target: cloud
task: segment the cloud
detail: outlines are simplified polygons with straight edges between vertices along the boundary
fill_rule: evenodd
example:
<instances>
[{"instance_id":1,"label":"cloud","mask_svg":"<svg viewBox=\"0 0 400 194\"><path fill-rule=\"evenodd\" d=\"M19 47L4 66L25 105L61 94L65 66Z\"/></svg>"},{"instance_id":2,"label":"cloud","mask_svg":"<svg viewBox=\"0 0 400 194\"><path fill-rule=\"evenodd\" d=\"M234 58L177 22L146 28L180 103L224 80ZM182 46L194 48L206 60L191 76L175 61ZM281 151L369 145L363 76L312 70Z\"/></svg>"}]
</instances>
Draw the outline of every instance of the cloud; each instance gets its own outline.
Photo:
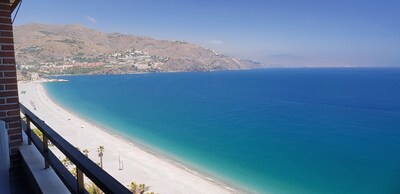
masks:
<instances>
[{"instance_id":1,"label":"cloud","mask_svg":"<svg viewBox=\"0 0 400 194\"><path fill-rule=\"evenodd\" d=\"M222 41L220 40L210 40L211 45L212 44L221 45L222 43Z\"/></svg>"},{"instance_id":2,"label":"cloud","mask_svg":"<svg viewBox=\"0 0 400 194\"><path fill-rule=\"evenodd\" d=\"M91 22L94 23L98 22L97 21L95 18L88 16L86 16L86 19Z\"/></svg>"}]
</instances>

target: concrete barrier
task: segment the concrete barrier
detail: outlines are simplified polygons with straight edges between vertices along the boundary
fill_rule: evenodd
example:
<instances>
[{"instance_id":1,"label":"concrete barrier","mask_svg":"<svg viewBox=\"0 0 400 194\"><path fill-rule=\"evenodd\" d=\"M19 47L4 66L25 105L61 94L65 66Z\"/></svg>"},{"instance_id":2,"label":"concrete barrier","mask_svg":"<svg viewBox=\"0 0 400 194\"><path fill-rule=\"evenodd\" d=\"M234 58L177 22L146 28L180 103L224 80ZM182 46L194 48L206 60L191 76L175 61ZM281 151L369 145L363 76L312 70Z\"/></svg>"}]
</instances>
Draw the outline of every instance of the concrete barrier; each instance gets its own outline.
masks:
<instances>
[{"instance_id":1,"label":"concrete barrier","mask_svg":"<svg viewBox=\"0 0 400 194\"><path fill-rule=\"evenodd\" d=\"M10 161L9 150L9 140L8 133L5 122L1 120L0 121L0 189L1 193L10 193L9 172Z\"/></svg>"}]
</instances>

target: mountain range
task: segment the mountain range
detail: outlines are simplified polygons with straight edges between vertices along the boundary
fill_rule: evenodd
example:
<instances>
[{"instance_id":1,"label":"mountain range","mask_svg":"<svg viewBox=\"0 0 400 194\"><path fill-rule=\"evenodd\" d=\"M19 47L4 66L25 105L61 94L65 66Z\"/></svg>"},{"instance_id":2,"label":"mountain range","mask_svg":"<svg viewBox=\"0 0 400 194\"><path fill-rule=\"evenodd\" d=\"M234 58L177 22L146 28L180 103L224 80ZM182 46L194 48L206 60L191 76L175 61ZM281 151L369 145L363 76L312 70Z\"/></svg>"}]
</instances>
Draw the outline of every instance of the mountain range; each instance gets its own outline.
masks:
<instances>
[{"instance_id":1,"label":"mountain range","mask_svg":"<svg viewBox=\"0 0 400 194\"><path fill-rule=\"evenodd\" d=\"M259 68L264 66L260 63L249 60L245 60L222 54L216 51L209 49L184 41L158 40L152 38L119 33L110 33L102 32L79 25L58 25L36 24L28 24L14 27L14 36L17 66L19 70L38 72L44 74L115 74L145 72L176 72L199 71L236 70Z\"/></svg>"}]
</instances>

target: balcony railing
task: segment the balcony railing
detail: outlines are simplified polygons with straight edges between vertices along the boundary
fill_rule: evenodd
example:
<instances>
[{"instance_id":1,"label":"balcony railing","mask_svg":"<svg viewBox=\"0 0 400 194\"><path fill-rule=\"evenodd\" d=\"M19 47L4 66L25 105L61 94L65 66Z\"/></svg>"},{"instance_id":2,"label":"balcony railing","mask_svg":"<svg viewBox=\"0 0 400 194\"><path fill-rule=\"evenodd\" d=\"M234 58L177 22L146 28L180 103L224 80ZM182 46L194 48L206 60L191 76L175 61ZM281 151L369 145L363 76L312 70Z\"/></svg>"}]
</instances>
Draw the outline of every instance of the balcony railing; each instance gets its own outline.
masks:
<instances>
[{"instance_id":1,"label":"balcony railing","mask_svg":"<svg viewBox=\"0 0 400 194\"><path fill-rule=\"evenodd\" d=\"M34 144L44 158L44 167L47 168L51 167L66 186L71 193L89 193L85 190L84 183L84 175L87 177L105 193L116 193L118 194L131 193L125 186L120 183L77 149L57 133L50 127L22 104L21 103L20 108L26 119L22 122L24 130L28 137L28 144ZM71 173L62 163L49 148L49 141L61 151L76 167L76 179ZM31 129L31 124L33 124L43 133L43 142Z\"/></svg>"}]
</instances>

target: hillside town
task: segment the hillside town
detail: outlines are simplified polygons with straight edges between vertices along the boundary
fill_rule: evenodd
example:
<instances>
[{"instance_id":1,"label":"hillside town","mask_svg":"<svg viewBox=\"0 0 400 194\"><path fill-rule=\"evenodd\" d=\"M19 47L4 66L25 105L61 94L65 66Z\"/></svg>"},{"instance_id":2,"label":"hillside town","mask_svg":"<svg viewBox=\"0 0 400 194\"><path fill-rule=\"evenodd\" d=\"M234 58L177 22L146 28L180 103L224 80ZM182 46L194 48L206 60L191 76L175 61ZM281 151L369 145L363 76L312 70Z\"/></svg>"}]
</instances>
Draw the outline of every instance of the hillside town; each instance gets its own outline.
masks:
<instances>
[{"instance_id":1,"label":"hillside town","mask_svg":"<svg viewBox=\"0 0 400 194\"><path fill-rule=\"evenodd\" d=\"M92 57L91 56L87 57L83 53L79 53L72 57L54 58L47 59L46 62L42 63L33 60L23 63L17 64L17 68L22 71L37 72L43 74L80 74L89 73L94 74L99 73L103 74L108 72L113 73L119 69L124 68L126 73L143 72L156 72L161 70L160 66L169 60L170 58L153 55L137 50L131 49L131 50L115 52L111 54L102 54ZM25 54L30 51L41 49L37 47L32 47L35 49L29 50L25 49L20 51L20 54Z\"/></svg>"}]
</instances>

